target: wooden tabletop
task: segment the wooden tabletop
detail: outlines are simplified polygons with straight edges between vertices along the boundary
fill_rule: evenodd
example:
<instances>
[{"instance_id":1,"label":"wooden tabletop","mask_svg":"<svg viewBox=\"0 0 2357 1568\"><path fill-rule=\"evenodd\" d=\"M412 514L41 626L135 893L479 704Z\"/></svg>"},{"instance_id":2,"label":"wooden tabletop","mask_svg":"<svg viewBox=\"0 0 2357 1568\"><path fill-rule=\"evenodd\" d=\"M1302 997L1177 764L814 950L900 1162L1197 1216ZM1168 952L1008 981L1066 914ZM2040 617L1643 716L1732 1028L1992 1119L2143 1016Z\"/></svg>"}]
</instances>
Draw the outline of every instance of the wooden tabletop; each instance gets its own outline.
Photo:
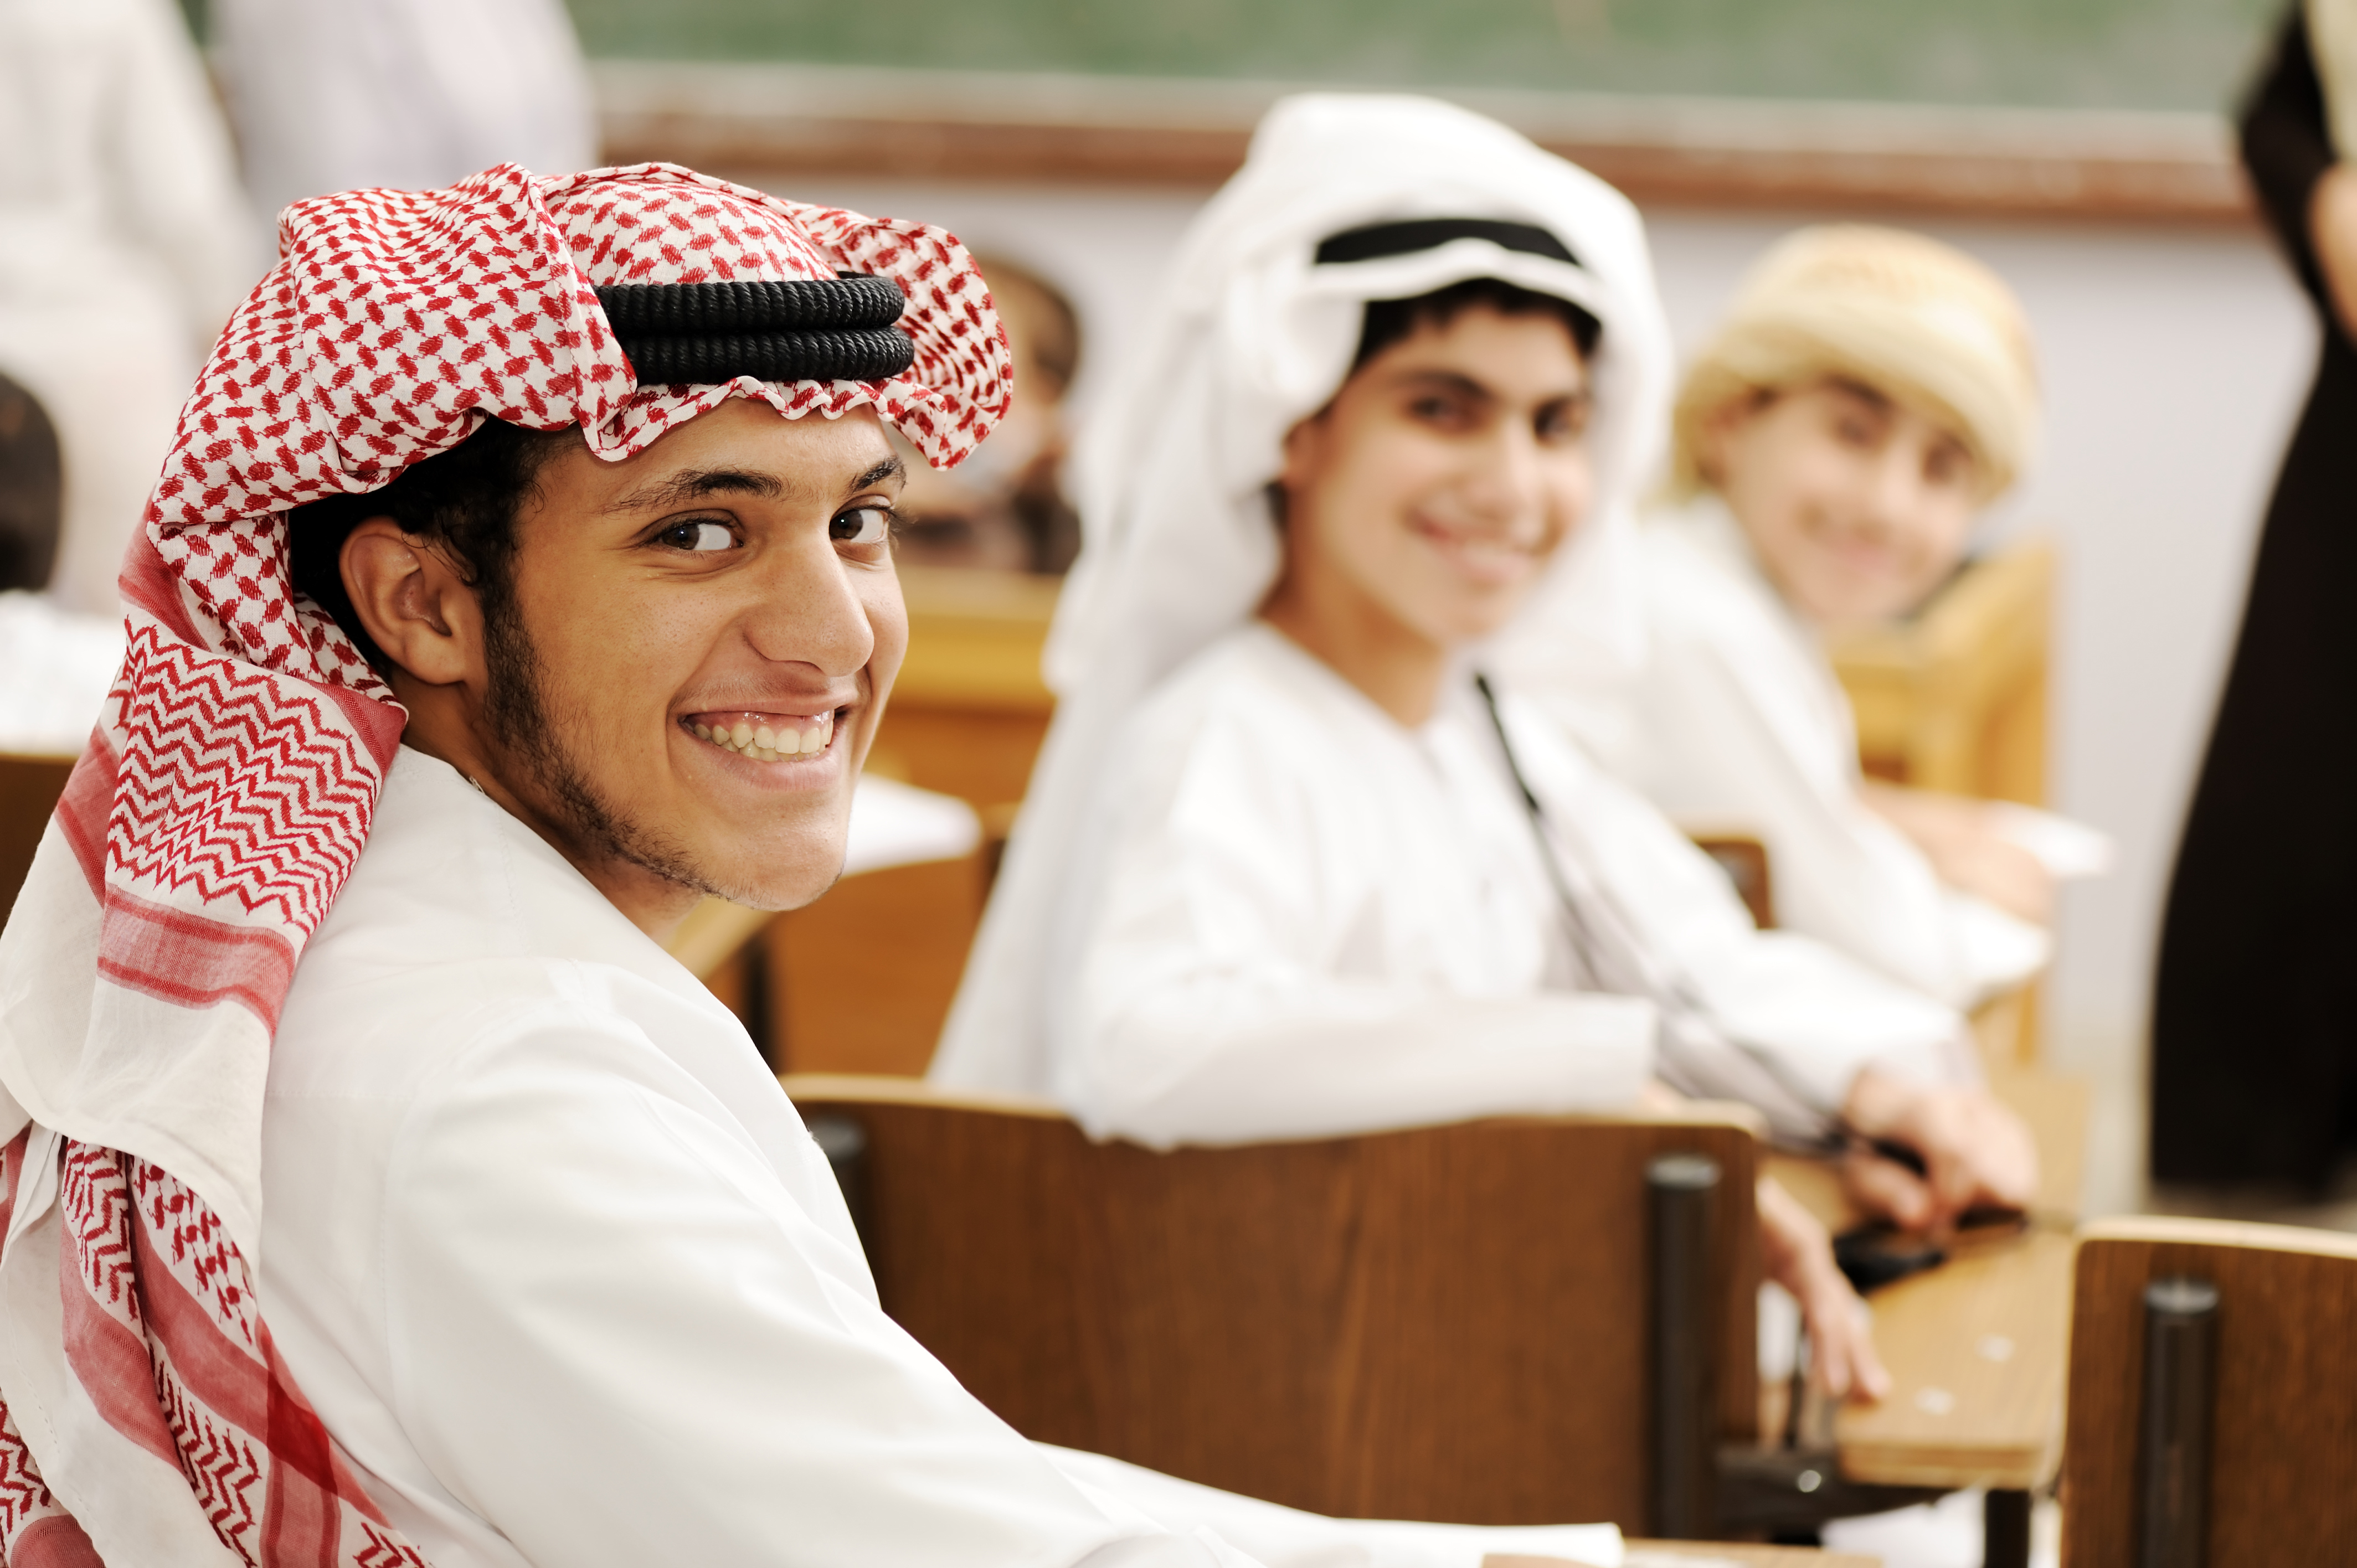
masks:
<instances>
[{"instance_id":1,"label":"wooden tabletop","mask_svg":"<svg viewBox=\"0 0 2357 1568\"><path fill-rule=\"evenodd\" d=\"M2033 1217L2028 1227L1967 1233L1956 1240L1947 1264L1882 1289L1871 1296L1876 1343L1895 1381L1892 1394L1878 1405L1846 1405L1835 1421L1835 1437L1846 1476L1860 1482L1911 1486L2034 1487L2051 1478L2059 1460L2067 1372L2073 1240L2070 1230L2079 1207L2088 1097L2085 1082L2029 1069L1992 1068L1991 1089L2024 1116L2040 1148L2041 1182ZM1859 1222L1829 1165L1773 1155L1765 1165L1836 1232Z\"/></svg>"},{"instance_id":2,"label":"wooden tabletop","mask_svg":"<svg viewBox=\"0 0 2357 1568\"><path fill-rule=\"evenodd\" d=\"M1845 1475L1857 1481L1894 1485L2034 1488L2051 1477L2059 1462L2067 1369L2073 1239L2066 1232L2036 1230L1999 1240L1960 1240L1947 1264L1880 1290L1871 1298L1876 1340L1895 1386L1878 1405L1846 1405L1835 1418L1835 1435Z\"/></svg>"}]
</instances>

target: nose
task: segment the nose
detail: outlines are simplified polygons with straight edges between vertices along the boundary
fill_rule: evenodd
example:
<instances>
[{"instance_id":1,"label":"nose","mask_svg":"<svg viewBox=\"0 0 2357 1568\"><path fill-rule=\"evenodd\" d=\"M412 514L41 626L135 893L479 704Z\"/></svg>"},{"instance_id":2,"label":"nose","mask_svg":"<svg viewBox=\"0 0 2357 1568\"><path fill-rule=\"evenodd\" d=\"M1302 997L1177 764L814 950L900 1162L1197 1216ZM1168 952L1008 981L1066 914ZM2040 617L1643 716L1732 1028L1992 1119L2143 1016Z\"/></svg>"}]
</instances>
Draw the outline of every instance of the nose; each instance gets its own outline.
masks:
<instances>
[{"instance_id":1,"label":"nose","mask_svg":"<svg viewBox=\"0 0 2357 1568\"><path fill-rule=\"evenodd\" d=\"M1878 456L1870 472L1859 521L1875 538L1889 538L1900 531L1902 521L1911 512L1924 487L1921 466L1904 442L1891 442Z\"/></svg>"},{"instance_id":2,"label":"nose","mask_svg":"<svg viewBox=\"0 0 2357 1568\"><path fill-rule=\"evenodd\" d=\"M876 648L876 633L866 604L851 580L850 570L826 539L797 541L775 552L748 580L754 591L745 618L747 636L755 651L770 662L804 665L826 680L840 681L856 674L869 663Z\"/></svg>"},{"instance_id":3,"label":"nose","mask_svg":"<svg viewBox=\"0 0 2357 1568\"><path fill-rule=\"evenodd\" d=\"M1534 432L1523 420L1497 420L1491 441L1478 444L1480 450L1467 453L1471 459L1459 491L1471 521L1497 531L1518 542L1534 542L1545 530L1549 496L1541 446Z\"/></svg>"}]
</instances>

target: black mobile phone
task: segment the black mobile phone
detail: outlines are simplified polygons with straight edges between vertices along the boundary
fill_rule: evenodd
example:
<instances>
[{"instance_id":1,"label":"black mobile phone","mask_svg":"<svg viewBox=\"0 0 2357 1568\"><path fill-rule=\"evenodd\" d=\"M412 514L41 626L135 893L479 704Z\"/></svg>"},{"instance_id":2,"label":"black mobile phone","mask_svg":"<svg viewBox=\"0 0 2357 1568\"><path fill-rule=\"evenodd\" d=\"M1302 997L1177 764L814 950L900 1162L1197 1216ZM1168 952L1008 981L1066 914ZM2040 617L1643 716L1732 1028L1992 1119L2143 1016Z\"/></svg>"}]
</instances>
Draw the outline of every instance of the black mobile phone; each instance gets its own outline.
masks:
<instances>
[{"instance_id":1,"label":"black mobile phone","mask_svg":"<svg viewBox=\"0 0 2357 1568\"><path fill-rule=\"evenodd\" d=\"M1910 1275L1934 1267L1947 1261L1947 1250L1926 1238L1878 1224L1859 1227L1835 1238L1832 1246L1837 1265L1862 1295Z\"/></svg>"}]
</instances>

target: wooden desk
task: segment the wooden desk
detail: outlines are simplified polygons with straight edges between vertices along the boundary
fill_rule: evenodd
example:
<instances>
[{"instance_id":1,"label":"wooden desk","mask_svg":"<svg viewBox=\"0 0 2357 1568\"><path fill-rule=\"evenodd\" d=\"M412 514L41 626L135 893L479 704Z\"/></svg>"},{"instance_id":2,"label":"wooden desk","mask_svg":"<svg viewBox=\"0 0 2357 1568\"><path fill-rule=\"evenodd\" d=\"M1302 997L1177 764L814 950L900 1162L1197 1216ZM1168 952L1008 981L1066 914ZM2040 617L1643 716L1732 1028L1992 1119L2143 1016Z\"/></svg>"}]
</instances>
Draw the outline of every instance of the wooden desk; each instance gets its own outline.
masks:
<instances>
[{"instance_id":1,"label":"wooden desk","mask_svg":"<svg viewBox=\"0 0 2357 1568\"><path fill-rule=\"evenodd\" d=\"M775 1070L921 1076L928 1065L956 990L983 906L985 886L983 857L977 853L956 858L904 864L845 876L812 906L774 915L706 898L668 943L669 950L744 1022Z\"/></svg>"},{"instance_id":2,"label":"wooden desk","mask_svg":"<svg viewBox=\"0 0 2357 1568\"><path fill-rule=\"evenodd\" d=\"M2045 732L2054 555L2050 543L2030 539L1966 566L1907 621L1836 635L1828 650L1855 712L1862 762L1869 774L1917 787L2041 805L2045 796Z\"/></svg>"},{"instance_id":3,"label":"wooden desk","mask_svg":"<svg viewBox=\"0 0 2357 1568\"><path fill-rule=\"evenodd\" d=\"M2035 1228L2025 1235L1986 1240L1960 1239L1945 1265L1878 1291L1872 1299L1876 1341L1893 1377L1893 1392L1877 1406L1847 1405L1836 1415L1835 1432L1845 1476L1857 1481L1892 1485L2031 1490L2050 1480L2059 1463L2067 1368L2073 1239L2068 1234Z\"/></svg>"},{"instance_id":4,"label":"wooden desk","mask_svg":"<svg viewBox=\"0 0 2357 1568\"><path fill-rule=\"evenodd\" d=\"M2029 1490L2050 1481L2059 1462L2067 1369L2073 1240L2067 1229L2080 1208L2089 1087L2083 1080L1998 1067L1991 1071L1990 1088L2027 1120L2041 1157L2036 1221L2027 1232L1960 1238L1946 1265L1878 1291L1872 1298L1877 1345L1894 1380L1893 1393L1878 1406L1846 1405L1835 1419L1835 1438L1847 1478L1875 1484ZM1762 1165L1837 1233L1861 1221L1829 1165L1772 1155Z\"/></svg>"},{"instance_id":5,"label":"wooden desk","mask_svg":"<svg viewBox=\"0 0 2357 1568\"><path fill-rule=\"evenodd\" d=\"M905 566L899 572L910 620L909 650L893 689L868 764L875 772L964 799L985 815L1022 799L1054 704L1040 673L1040 659L1060 579L1013 573Z\"/></svg>"}]
</instances>

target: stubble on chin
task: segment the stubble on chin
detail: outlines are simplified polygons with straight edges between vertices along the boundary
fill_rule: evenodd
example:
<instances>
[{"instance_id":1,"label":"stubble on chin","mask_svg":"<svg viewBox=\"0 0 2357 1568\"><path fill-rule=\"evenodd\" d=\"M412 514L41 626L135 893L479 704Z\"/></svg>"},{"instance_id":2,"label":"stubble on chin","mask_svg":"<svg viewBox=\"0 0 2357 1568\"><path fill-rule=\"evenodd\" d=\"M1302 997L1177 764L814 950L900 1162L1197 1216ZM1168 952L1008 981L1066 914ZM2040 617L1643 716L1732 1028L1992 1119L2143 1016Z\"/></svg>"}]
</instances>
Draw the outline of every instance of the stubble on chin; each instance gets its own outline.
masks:
<instances>
[{"instance_id":1,"label":"stubble on chin","mask_svg":"<svg viewBox=\"0 0 2357 1568\"><path fill-rule=\"evenodd\" d=\"M780 900L775 890L741 880L726 868L701 865L687 845L674 834L613 804L565 737L588 733L587 715L576 708L560 713L551 698L544 662L511 607L507 615L486 615L487 687L484 717L494 741L521 766L554 825L583 850L607 860L637 867L683 889L758 909L797 908L814 900L839 877L840 862L808 896Z\"/></svg>"},{"instance_id":2,"label":"stubble on chin","mask_svg":"<svg viewBox=\"0 0 2357 1568\"><path fill-rule=\"evenodd\" d=\"M637 819L611 802L567 740L568 734L587 734L587 716L576 710L559 713L551 700L545 669L513 603L485 616L485 652L488 678L483 718L494 742L519 766L553 824L585 853L637 867L680 886L705 895L728 898L730 894L698 865L685 845L660 826Z\"/></svg>"}]
</instances>

